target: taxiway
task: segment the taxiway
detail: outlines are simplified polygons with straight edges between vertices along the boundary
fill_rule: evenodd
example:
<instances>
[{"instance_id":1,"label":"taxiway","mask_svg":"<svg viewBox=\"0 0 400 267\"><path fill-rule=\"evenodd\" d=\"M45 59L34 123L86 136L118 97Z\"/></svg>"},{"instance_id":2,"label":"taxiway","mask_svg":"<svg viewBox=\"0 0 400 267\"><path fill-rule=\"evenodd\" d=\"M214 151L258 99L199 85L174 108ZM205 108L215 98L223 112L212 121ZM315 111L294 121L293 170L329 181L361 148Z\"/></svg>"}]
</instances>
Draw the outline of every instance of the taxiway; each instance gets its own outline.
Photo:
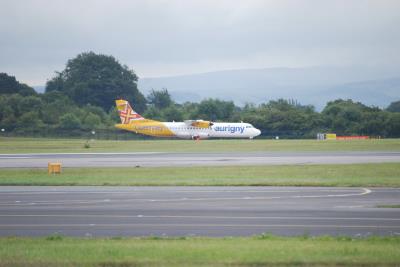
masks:
<instances>
[{"instance_id":1,"label":"taxiway","mask_svg":"<svg viewBox=\"0 0 400 267\"><path fill-rule=\"evenodd\" d=\"M366 163L400 162L400 152L379 152L366 151L362 152L249 152L209 153L176 153L154 152L118 153L65 153L43 154L0 154L0 168L12 167L13 168L43 168L47 167L48 162L61 162L64 167L133 167L137 166L144 167L177 166L221 166L244 165L267 165L312 164L343 164Z\"/></svg>"},{"instance_id":2,"label":"taxiway","mask_svg":"<svg viewBox=\"0 0 400 267\"><path fill-rule=\"evenodd\" d=\"M0 235L5 236L21 235L26 236L42 236L56 233L64 235L84 236L237 236L258 235L264 233L270 233L282 235L323 235L327 234L361 236L376 234L381 235L400 235L400 209L377 208L378 205L398 203L400 196L400 189L380 188L336 188L302 187L77 187L17 187L5 186L0 188Z\"/></svg>"}]
</instances>

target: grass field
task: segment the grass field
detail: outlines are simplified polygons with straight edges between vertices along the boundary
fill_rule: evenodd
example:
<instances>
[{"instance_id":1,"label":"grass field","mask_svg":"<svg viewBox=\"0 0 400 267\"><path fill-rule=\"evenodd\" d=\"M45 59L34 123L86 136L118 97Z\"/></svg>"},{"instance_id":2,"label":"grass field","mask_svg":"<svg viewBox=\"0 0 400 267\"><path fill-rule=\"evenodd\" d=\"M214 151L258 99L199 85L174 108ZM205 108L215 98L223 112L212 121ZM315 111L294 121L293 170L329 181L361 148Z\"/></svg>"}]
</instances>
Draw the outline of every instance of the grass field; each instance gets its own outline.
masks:
<instances>
[{"instance_id":1,"label":"grass field","mask_svg":"<svg viewBox=\"0 0 400 267\"><path fill-rule=\"evenodd\" d=\"M48 175L46 169L2 169L0 173L0 185L133 185L205 185L212 186L233 185L237 186L252 185L277 186L359 186L372 187L376 186L389 187L400 187L400 163L376 163L378 164L308 165L259 166L200 167L193 167L119 168L64 168L62 174L54 175Z\"/></svg>"},{"instance_id":2,"label":"grass field","mask_svg":"<svg viewBox=\"0 0 400 267\"><path fill-rule=\"evenodd\" d=\"M0 153L50 153L73 152L134 152L138 151L177 152L220 152L241 151L245 152L258 151L400 151L400 139L374 139L368 140L334 141L302 140L265 140L261 139L251 140L203 140L199 141L185 140L140 140L124 141L96 140L90 141L90 148L83 148L86 140L78 139L55 139L33 138L12 138L0 137Z\"/></svg>"},{"instance_id":3,"label":"grass field","mask_svg":"<svg viewBox=\"0 0 400 267\"><path fill-rule=\"evenodd\" d=\"M390 205L379 205L376 207L381 208L396 208L396 209L400 208L400 204L394 204Z\"/></svg>"},{"instance_id":4,"label":"grass field","mask_svg":"<svg viewBox=\"0 0 400 267\"><path fill-rule=\"evenodd\" d=\"M234 238L181 238L173 239L151 238L113 238L109 239L77 238L67 238L56 236L45 238L0 238L0 266L161 266L399 266L400 260L400 237L372 237L364 239L354 239L347 237L280 237L265 235L260 237Z\"/></svg>"}]
</instances>

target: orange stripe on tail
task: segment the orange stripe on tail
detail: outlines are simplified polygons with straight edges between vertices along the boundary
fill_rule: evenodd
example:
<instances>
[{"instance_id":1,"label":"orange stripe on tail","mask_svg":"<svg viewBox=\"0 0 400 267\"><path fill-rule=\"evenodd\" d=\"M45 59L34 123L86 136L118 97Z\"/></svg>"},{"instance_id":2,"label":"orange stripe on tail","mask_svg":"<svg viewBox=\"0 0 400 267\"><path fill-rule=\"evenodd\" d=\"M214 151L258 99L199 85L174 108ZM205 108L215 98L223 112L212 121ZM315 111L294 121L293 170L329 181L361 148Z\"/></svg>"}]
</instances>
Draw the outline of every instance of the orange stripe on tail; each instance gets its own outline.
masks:
<instances>
[{"instance_id":1,"label":"orange stripe on tail","mask_svg":"<svg viewBox=\"0 0 400 267\"><path fill-rule=\"evenodd\" d=\"M121 121L122 124L128 124L135 120L140 120L144 119L141 115L135 112L131 107L128 101L124 100L120 99L122 100L116 100L116 104L117 108Z\"/></svg>"}]
</instances>

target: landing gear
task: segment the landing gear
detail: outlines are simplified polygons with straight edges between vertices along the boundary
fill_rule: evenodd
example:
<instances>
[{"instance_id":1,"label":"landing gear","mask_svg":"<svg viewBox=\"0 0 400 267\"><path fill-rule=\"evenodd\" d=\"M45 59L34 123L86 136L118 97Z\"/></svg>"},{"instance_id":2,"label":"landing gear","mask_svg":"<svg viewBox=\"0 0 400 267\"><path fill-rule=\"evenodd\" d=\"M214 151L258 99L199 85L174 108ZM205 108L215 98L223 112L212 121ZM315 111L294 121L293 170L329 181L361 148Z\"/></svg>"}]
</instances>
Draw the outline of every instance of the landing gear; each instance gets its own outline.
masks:
<instances>
[{"instance_id":1,"label":"landing gear","mask_svg":"<svg viewBox=\"0 0 400 267\"><path fill-rule=\"evenodd\" d=\"M200 141L200 136L193 136L192 139L196 141Z\"/></svg>"}]
</instances>

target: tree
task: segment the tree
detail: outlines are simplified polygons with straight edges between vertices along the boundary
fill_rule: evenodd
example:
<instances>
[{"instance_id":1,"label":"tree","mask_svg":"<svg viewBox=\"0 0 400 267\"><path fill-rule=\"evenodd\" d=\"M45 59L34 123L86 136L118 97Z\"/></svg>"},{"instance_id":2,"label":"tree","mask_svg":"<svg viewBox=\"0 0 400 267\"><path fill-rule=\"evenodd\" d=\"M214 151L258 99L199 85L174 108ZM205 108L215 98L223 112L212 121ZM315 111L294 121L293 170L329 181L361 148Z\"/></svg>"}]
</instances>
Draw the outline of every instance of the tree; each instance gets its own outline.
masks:
<instances>
[{"instance_id":1,"label":"tree","mask_svg":"<svg viewBox=\"0 0 400 267\"><path fill-rule=\"evenodd\" d=\"M22 115L22 111L20 110L21 104L24 98L22 95L17 94L14 94L10 95L3 95L4 100L4 104L9 107L11 112L7 112L10 113L11 113L16 117L18 117Z\"/></svg>"},{"instance_id":2,"label":"tree","mask_svg":"<svg viewBox=\"0 0 400 267\"><path fill-rule=\"evenodd\" d=\"M16 120L13 108L9 102L10 96L6 95L0 95L0 128L3 128L9 131L15 128L17 120Z\"/></svg>"},{"instance_id":3,"label":"tree","mask_svg":"<svg viewBox=\"0 0 400 267\"><path fill-rule=\"evenodd\" d=\"M148 102L153 105L157 108L162 109L164 109L170 106L173 102L169 93L167 89L164 88L163 90L157 91L153 89L151 91L147 98L148 98Z\"/></svg>"},{"instance_id":4,"label":"tree","mask_svg":"<svg viewBox=\"0 0 400 267\"><path fill-rule=\"evenodd\" d=\"M179 110L178 107L176 105L172 105L163 110L163 116L166 121L182 121L183 119L183 114L180 108Z\"/></svg>"},{"instance_id":5,"label":"tree","mask_svg":"<svg viewBox=\"0 0 400 267\"><path fill-rule=\"evenodd\" d=\"M47 82L46 87L46 92L59 91L70 97L74 102L80 106L84 106L88 104L100 107L107 112L115 103L115 99L119 98L123 98L129 101L137 112L143 112L146 107L146 102L144 96L138 91L137 84L138 78L135 73L126 66L122 66L114 57L89 52L80 54L76 57L68 61L65 69L61 72L56 72L56 76Z\"/></svg>"},{"instance_id":6,"label":"tree","mask_svg":"<svg viewBox=\"0 0 400 267\"><path fill-rule=\"evenodd\" d=\"M263 119L256 121L255 126L261 128L265 132L271 135L279 135L310 136L314 129L319 128L319 114L315 111L313 106L303 106L293 100L277 99L269 102L265 104L261 104L258 109L254 110L254 107L245 107L245 112L252 111L251 116L254 116Z\"/></svg>"},{"instance_id":7,"label":"tree","mask_svg":"<svg viewBox=\"0 0 400 267\"><path fill-rule=\"evenodd\" d=\"M35 90L27 85L19 83L14 76L9 76L8 74L4 73L0 73L0 94L19 94L24 96L33 95L37 94Z\"/></svg>"},{"instance_id":8,"label":"tree","mask_svg":"<svg viewBox=\"0 0 400 267\"><path fill-rule=\"evenodd\" d=\"M34 131L37 130L44 125L42 121L40 120L39 115L37 111L31 111L23 114L19 117L17 123L17 127L22 130Z\"/></svg>"},{"instance_id":9,"label":"tree","mask_svg":"<svg viewBox=\"0 0 400 267\"><path fill-rule=\"evenodd\" d=\"M362 116L364 112L372 110L372 109L358 102L354 102L351 100L345 100L339 99L334 101L328 102L322 113L325 123L327 127L331 131L341 135L361 134L361 128Z\"/></svg>"},{"instance_id":10,"label":"tree","mask_svg":"<svg viewBox=\"0 0 400 267\"><path fill-rule=\"evenodd\" d=\"M60 117L60 127L63 129L69 129L67 130L77 129L81 127L81 123L79 119L73 114L66 114Z\"/></svg>"},{"instance_id":11,"label":"tree","mask_svg":"<svg viewBox=\"0 0 400 267\"><path fill-rule=\"evenodd\" d=\"M55 125L59 123L61 115L68 113L76 107L70 98L58 91L54 91L46 93L41 96L43 104L42 109L42 118L43 122L51 125Z\"/></svg>"},{"instance_id":12,"label":"tree","mask_svg":"<svg viewBox=\"0 0 400 267\"><path fill-rule=\"evenodd\" d=\"M146 118L152 119L154 120L163 121L164 119L162 112L160 110L153 106L150 106L143 115Z\"/></svg>"},{"instance_id":13,"label":"tree","mask_svg":"<svg viewBox=\"0 0 400 267\"><path fill-rule=\"evenodd\" d=\"M197 112L199 104L200 103L186 102L184 104L180 105L180 108L183 114L183 119L186 120L197 119L199 118Z\"/></svg>"},{"instance_id":14,"label":"tree","mask_svg":"<svg viewBox=\"0 0 400 267\"><path fill-rule=\"evenodd\" d=\"M231 101L223 101L216 99L208 99L201 101L197 108L197 116L195 117L202 119L216 121L224 121L229 120L232 116L235 110L235 106L233 102Z\"/></svg>"},{"instance_id":15,"label":"tree","mask_svg":"<svg viewBox=\"0 0 400 267\"><path fill-rule=\"evenodd\" d=\"M400 112L400 101L394 101L396 102L392 102L387 108L387 111L394 112Z\"/></svg>"},{"instance_id":16,"label":"tree","mask_svg":"<svg viewBox=\"0 0 400 267\"><path fill-rule=\"evenodd\" d=\"M42 101L40 97L34 96L28 96L21 99L23 100L20 101L18 109L22 114L26 112L33 111L38 112L41 110L42 106Z\"/></svg>"},{"instance_id":17,"label":"tree","mask_svg":"<svg viewBox=\"0 0 400 267\"><path fill-rule=\"evenodd\" d=\"M388 120L387 125L386 123L387 128L388 136L393 137L400 137L400 113L391 113Z\"/></svg>"},{"instance_id":18,"label":"tree","mask_svg":"<svg viewBox=\"0 0 400 267\"><path fill-rule=\"evenodd\" d=\"M361 135L385 136L387 133L389 128L388 126L390 113L382 110L376 107L370 107L358 102L354 102L351 100L343 100L339 99L334 101L328 102L322 113L325 122L327 126L331 131L341 135L355 135L363 134Z\"/></svg>"},{"instance_id":19,"label":"tree","mask_svg":"<svg viewBox=\"0 0 400 267\"><path fill-rule=\"evenodd\" d=\"M99 115L95 114L90 112L84 119L83 122L83 126L87 129L94 129L101 125L101 119Z\"/></svg>"},{"instance_id":20,"label":"tree","mask_svg":"<svg viewBox=\"0 0 400 267\"><path fill-rule=\"evenodd\" d=\"M105 120L106 124L110 125L114 125L116 122L120 123L120 117L118 111L116 107L112 107L109 111L107 115Z\"/></svg>"}]
</instances>

